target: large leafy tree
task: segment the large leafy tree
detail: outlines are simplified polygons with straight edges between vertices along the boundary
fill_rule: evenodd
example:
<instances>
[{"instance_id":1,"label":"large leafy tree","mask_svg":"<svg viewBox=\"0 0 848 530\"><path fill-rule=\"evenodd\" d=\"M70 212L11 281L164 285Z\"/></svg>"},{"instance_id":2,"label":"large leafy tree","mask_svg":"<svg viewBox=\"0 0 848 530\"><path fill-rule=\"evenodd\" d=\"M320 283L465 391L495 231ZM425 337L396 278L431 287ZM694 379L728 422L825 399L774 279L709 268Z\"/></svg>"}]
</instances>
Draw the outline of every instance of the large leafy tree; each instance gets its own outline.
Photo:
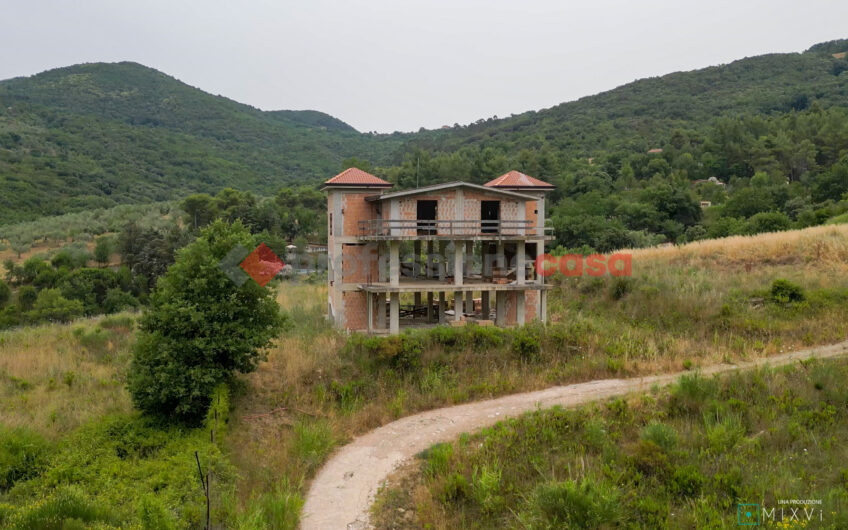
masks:
<instances>
[{"instance_id":1,"label":"large leafy tree","mask_svg":"<svg viewBox=\"0 0 848 530\"><path fill-rule=\"evenodd\" d=\"M150 299L150 308L141 319L139 334L129 375L129 388L136 406L147 413L166 416L190 423L200 419L209 406L211 393L215 386L231 379L236 372L246 373L254 370L262 357L262 351L280 331L283 321L280 311L271 291L250 280L240 286L229 279L219 267L219 262L235 247L240 245L251 250L255 244L254 238L240 221L230 224L217 219L203 230L198 238L179 252L176 261L160 279Z\"/></svg>"}]
</instances>

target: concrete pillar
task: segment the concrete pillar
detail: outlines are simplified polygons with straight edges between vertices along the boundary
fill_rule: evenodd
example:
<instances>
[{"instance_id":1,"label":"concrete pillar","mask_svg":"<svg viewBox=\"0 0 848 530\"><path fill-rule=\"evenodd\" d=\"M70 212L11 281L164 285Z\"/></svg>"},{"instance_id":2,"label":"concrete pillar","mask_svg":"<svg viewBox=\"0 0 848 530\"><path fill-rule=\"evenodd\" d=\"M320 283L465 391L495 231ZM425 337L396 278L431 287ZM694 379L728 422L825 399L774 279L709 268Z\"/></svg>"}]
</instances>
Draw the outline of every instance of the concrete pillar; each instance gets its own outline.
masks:
<instances>
[{"instance_id":1,"label":"concrete pillar","mask_svg":"<svg viewBox=\"0 0 848 530\"><path fill-rule=\"evenodd\" d=\"M522 325L525 324L526 317L525 304L526 297L525 296L525 291L517 291L516 294L517 311L516 312L516 320L518 325Z\"/></svg>"},{"instance_id":2,"label":"concrete pillar","mask_svg":"<svg viewBox=\"0 0 848 530\"><path fill-rule=\"evenodd\" d=\"M473 293L472 291L465 291L465 313L471 314L474 312Z\"/></svg>"},{"instance_id":3,"label":"concrete pillar","mask_svg":"<svg viewBox=\"0 0 848 530\"><path fill-rule=\"evenodd\" d=\"M547 319L547 291L543 290L540 290L539 295L540 302L539 305L539 318L542 323L546 323Z\"/></svg>"},{"instance_id":4,"label":"concrete pillar","mask_svg":"<svg viewBox=\"0 0 848 530\"><path fill-rule=\"evenodd\" d=\"M446 291L439 291L438 308L438 322L443 324L446 320L446 316L445 314L446 308Z\"/></svg>"},{"instance_id":5,"label":"concrete pillar","mask_svg":"<svg viewBox=\"0 0 848 530\"><path fill-rule=\"evenodd\" d=\"M414 305L416 308L421 306L422 302L422 299L421 292L415 292L414 295Z\"/></svg>"},{"instance_id":6,"label":"concrete pillar","mask_svg":"<svg viewBox=\"0 0 848 530\"><path fill-rule=\"evenodd\" d=\"M519 240L516 244L516 282L519 286L525 284L526 269L525 242Z\"/></svg>"},{"instance_id":7,"label":"concrete pillar","mask_svg":"<svg viewBox=\"0 0 848 530\"><path fill-rule=\"evenodd\" d=\"M377 293L377 329L383 330L387 329L386 320L386 293Z\"/></svg>"},{"instance_id":8,"label":"concrete pillar","mask_svg":"<svg viewBox=\"0 0 848 530\"><path fill-rule=\"evenodd\" d=\"M395 334L399 333L399 293L395 292L390 294L390 325L389 330L391 334Z\"/></svg>"},{"instance_id":9,"label":"concrete pillar","mask_svg":"<svg viewBox=\"0 0 848 530\"><path fill-rule=\"evenodd\" d=\"M463 311L462 298L462 292L456 291L454 294L454 321L460 321L462 316Z\"/></svg>"},{"instance_id":10,"label":"concrete pillar","mask_svg":"<svg viewBox=\"0 0 848 530\"><path fill-rule=\"evenodd\" d=\"M431 322L434 320L433 309L433 299L434 301L433 293L428 291L426 299L427 299L427 309L426 316L427 322Z\"/></svg>"},{"instance_id":11,"label":"concrete pillar","mask_svg":"<svg viewBox=\"0 0 848 530\"><path fill-rule=\"evenodd\" d=\"M395 286L399 286L400 271L399 246L399 241L389 241L390 259L390 264L389 268L390 276L390 285Z\"/></svg>"},{"instance_id":12,"label":"concrete pillar","mask_svg":"<svg viewBox=\"0 0 848 530\"><path fill-rule=\"evenodd\" d=\"M489 253L490 244L485 241L481 243L481 249L482 267L481 274L485 282L491 280L492 270L492 260L494 256Z\"/></svg>"},{"instance_id":13,"label":"concrete pillar","mask_svg":"<svg viewBox=\"0 0 848 530\"><path fill-rule=\"evenodd\" d=\"M454 284L458 286L463 286L463 267L464 245L460 242L454 242Z\"/></svg>"},{"instance_id":14,"label":"concrete pillar","mask_svg":"<svg viewBox=\"0 0 848 530\"><path fill-rule=\"evenodd\" d=\"M447 265L446 261L446 243L443 241L438 241L438 260L437 264L438 270L438 280L444 282L446 277L446 269Z\"/></svg>"},{"instance_id":15,"label":"concrete pillar","mask_svg":"<svg viewBox=\"0 0 848 530\"><path fill-rule=\"evenodd\" d=\"M483 319L489 319L490 313L490 291L483 291L481 294L481 314Z\"/></svg>"},{"instance_id":16,"label":"concrete pillar","mask_svg":"<svg viewBox=\"0 0 848 530\"><path fill-rule=\"evenodd\" d=\"M495 267L499 268L503 270L506 269L505 246L503 241L498 241L496 248L495 262Z\"/></svg>"},{"instance_id":17,"label":"concrete pillar","mask_svg":"<svg viewBox=\"0 0 848 530\"><path fill-rule=\"evenodd\" d=\"M426 268L426 278L432 278L434 275L434 242L431 240L427 242Z\"/></svg>"},{"instance_id":18,"label":"concrete pillar","mask_svg":"<svg viewBox=\"0 0 848 530\"><path fill-rule=\"evenodd\" d=\"M373 332L374 326L374 303L375 293L366 293L367 301L367 309L366 307L367 315L367 330L369 333Z\"/></svg>"},{"instance_id":19,"label":"concrete pillar","mask_svg":"<svg viewBox=\"0 0 848 530\"><path fill-rule=\"evenodd\" d=\"M421 241L417 240L413 242L413 262L412 267L413 273L413 277L417 279L422 276L421 271Z\"/></svg>"},{"instance_id":20,"label":"concrete pillar","mask_svg":"<svg viewBox=\"0 0 848 530\"><path fill-rule=\"evenodd\" d=\"M381 241L382 242L378 242L378 282L383 283L388 281L387 268L389 260L387 251L388 251L386 243Z\"/></svg>"},{"instance_id":21,"label":"concrete pillar","mask_svg":"<svg viewBox=\"0 0 848 530\"><path fill-rule=\"evenodd\" d=\"M466 277L470 275L474 272L473 270L474 242L472 241L466 241L465 244L464 269L464 273Z\"/></svg>"},{"instance_id":22,"label":"concrete pillar","mask_svg":"<svg viewBox=\"0 0 848 530\"><path fill-rule=\"evenodd\" d=\"M499 326L504 326L506 322L506 291L496 291L496 318L495 323Z\"/></svg>"}]
</instances>

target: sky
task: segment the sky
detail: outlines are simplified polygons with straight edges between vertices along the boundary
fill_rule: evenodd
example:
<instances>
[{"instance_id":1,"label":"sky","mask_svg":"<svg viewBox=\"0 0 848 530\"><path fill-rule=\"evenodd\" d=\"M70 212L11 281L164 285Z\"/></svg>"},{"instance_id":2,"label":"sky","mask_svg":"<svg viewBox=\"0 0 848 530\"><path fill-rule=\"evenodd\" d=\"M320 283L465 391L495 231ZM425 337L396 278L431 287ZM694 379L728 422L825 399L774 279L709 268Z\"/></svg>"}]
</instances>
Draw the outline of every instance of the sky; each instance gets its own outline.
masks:
<instances>
[{"instance_id":1,"label":"sky","mask_svg":"<svg viewBox=\"0 0 848 530\"><path fill-rule=\"evenodd\" d=\"M476 0L266 1L172 0L4 1L0 7L0 79L34 74L48 69L85 62L135 61L162 71L200 89L264 109L313 109L328 113L363 131L410 131L541 109L613 88L633 80L730 62L744 57L776 52L799 52L818 42L848 37L848 2L841 0L678 0L672 1Z\"/></svg>"}]
</instances>

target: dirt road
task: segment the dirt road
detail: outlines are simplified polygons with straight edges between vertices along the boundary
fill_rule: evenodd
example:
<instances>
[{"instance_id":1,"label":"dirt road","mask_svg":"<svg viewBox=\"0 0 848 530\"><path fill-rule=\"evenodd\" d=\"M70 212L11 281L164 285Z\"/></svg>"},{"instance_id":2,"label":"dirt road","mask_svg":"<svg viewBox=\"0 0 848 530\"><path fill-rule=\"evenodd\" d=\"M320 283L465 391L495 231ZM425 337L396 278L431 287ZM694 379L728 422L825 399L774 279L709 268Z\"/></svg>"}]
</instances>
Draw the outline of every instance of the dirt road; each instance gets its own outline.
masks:
<instances>
[{"instance_id":1,"label":"dirt road","mask_svg":"<svg viewBox=\"0 0 848 530\"><path fill-rule=\"evenodd\" d=\"M437 443L457 439L463 432L474 432L505 418L512 417L539 408L548 408L555 405L572 406L616 396L649 390L654 385L669 385L685 372L676 373L628 379L607 379L569 385L433 410L400 419L363 435L338 450L322 468L312 483L302 512L301 525L302 530L355 530L369 528L369 508L380 485L393 470L405 460ZM712 374L765 365L778 366L809 358L830 358L848 354L848 341L837 344L793 352L736 365L720 364L701 369L701 374Z\"/></svg>"}]
</instances>

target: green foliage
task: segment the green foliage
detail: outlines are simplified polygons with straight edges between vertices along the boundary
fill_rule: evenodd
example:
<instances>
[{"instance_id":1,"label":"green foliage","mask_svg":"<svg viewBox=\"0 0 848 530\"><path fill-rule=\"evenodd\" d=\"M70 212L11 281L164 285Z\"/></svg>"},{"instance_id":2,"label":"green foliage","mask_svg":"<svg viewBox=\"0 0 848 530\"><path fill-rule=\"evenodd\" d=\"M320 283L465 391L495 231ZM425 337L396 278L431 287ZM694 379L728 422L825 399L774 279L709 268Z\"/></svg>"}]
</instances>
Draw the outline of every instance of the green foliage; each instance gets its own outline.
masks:
<instances>
[{"instance_id":1,"label":"green foliage","mask_svg":"<svg viewBox=\"0 0 848 530\"><path fill-rule=\"evenodd\" d=\"M658 422L652 422L643 429L641 435L641 439L652 442L667 452L672 451L677 444L678 438L677 432L672 426Z\"/></svg>"},{"instance_id":2,"label":"green foliage","mask_svg":"<svg viewBox=\"0 0 848 530\"><path fill-rule=\"evenodd\" d=\"M541 348L540 333L538 329L532 326L524 326L516 329L513 334L512 345L512 350L521 358L525 360L531 360L535 358L539 355Z\"/></svg>"},{"instance_id":3,"label":"green foliage","mask_svg":"<svg viewBox=\"0 0 848 530\"><path fill-rule=\"evenodd\" d=\"M261 358L263 350L282 328L283 319L271 292L250 280L239 287L226 276L217 263L238 244L246 248L254 248L254 239L239 221L231 225L218 220L203 230L197 240L180 251L175 263L160 280L151 298L150 308L139 321L140 329L128 378L128 385L136 406L147 413L173 417L188 421L197 421L208 408L211 392L218 384L230 380L235 372L247 373L253 370Z\"/></svg>"},{"instance_id":4,"label":"green foliage","mask_svg":"<svg viewBox=\"0 0 848 530\"><path fill-rule=\"evenodd\" d=\"M614 486L587 478L579 482L569 480L564 482L545 484L539 484L534 493L534 501L540 517L546 527L584 528L595 528L607 525L613 525L620 521L622 516L619 501L620 494Z\"/></svg>"},{"instance_id":5,"label":"green foliage","mask_svg":"<svg viewBox=\"0 0 848 530\"><path fill-rule=\"evenodd\" d=\"M773 282L769 291L769 299L775 303L784 304L803 302L806 298L802 287L788 280L782 279L776 279Z\"/></svg>"},{"instance_id":6,"label":"green foliage","mask_svg":"<svg viewBox=\"0 0 848 530\"><path fill-rule=\"evenodd\" d=\"M27 312L27 319L33 321L68 322L83 315L84 311L83 303L78 300L69 300L63 297L59 289L46 289L39 292L31 310Z\"/></svg>"},{"instance_id":7,"label":"green foliage","mask_svg":"<svg viewBox=\"0 0 848 530\"><path fill-rule=\"evenodd\" d=\"M50 448L48 444L40 435L22 428L12 429L0 425L0 492L4 492L14 486L16 482L26 480L38 475L45 468Z\"/></svg>"},{"instance_id":8,"label":"green foliage","mask_svg":"<svg viewBox=\"0 0 848 530\"><path fill-rule=\"evenodd\" d=\"M12 298L12 290L4 281L0 280L0 308L4 307Z\"/></svg>"},{"instance_id":9,"label":"green foliage","mask_svg":"<svg viewBox=\"0 0 848 530\"><path fill-rule=\"evenodd\" d=\"M120 528L116 524L116 518L110 509L91 501L79 488L69 487L57 489L57 492L48 496L42 501L27 507L10 518L8 528L18 530L59 530L85 528L94 523L100 523L102 528Z\"/></svg>"},{"instance_id":10,"label":"green foliage","mask_svg":"<svg viewBox=\"0 0 848 530\"><path fill-rule=\"evenodd\" d=\"M319 420L298 421L294 426L294 436L293 453L305 467L305 473L313 473L324 461L336 444L333 431L326 421Z\"/></svg>"}]
</instances>

